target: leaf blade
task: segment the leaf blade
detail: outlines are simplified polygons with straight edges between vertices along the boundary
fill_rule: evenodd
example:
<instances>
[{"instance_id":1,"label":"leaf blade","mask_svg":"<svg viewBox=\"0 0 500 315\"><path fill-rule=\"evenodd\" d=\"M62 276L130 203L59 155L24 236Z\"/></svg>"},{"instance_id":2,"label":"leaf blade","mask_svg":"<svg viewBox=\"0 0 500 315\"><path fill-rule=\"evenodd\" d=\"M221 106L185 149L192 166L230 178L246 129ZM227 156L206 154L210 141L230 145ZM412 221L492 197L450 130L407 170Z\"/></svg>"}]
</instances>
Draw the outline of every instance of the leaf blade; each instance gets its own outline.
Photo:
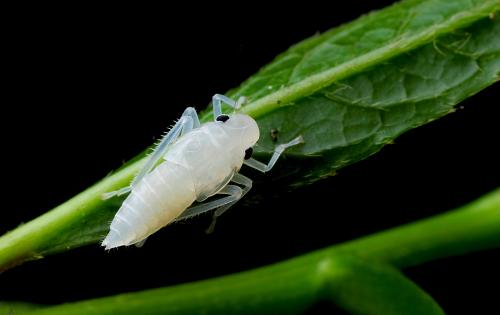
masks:
<instances>
[{"instance_id":1,"label":"leaf blade","mask_svg":"<svg viewBox=\"0 0 500 315\"><path fill-rule=\"evenodd\" d=\"M425 124L454 111L456 104L498 80L500 69L500 45L498 40L493 40L492 35L500 33L500 21L485 18L465 29L458 31L382 64L335 83L328 87L314 93L295 100L293 105L281 107L270 112L258 119L259 126L263 135L260 141L260 153L270 153L265 148L272 148L275 140L270 136L270 130L278 130L283 137L278 142L286 141L300 134L305 138L305 144L299 148L293 149L296 154L306 157L313 156L320 158L309 167L300 161L295 165L303 170L297 177L307 177L303 184L335 173L337 169L365 158L375 153L406 131Z\"/></svg>"},{"instance_id":2,"label":"leaf blade","mask_svg":"<svg viewBox=\"0 0 500 315\"><path fill-rule=\"evenodd\" d=\"M279 56L271 63L230 93L234 98L244 96L250 99L250 104L243 108L244 112L256 118L295 101L335 82L428 43L440 36L465 26L498 10L499 2L495 0L483 1L456 1L452 4L442 0L430 1L403 1L385 9L369 14L355 21L298 44ZM372 41L359 46L358 42L365 39ZM405 31L401 32L401 24L406 25ZM277 85L279 90L273 92ZM385 32L390 35L379 35ZM370 30L368 36L365 30ZM407 15L402 19L400 15ZM325 44L331 47L324 48Z\"/></svg>"},{"instance_id":3,"label":"leaf blade","mask_svg":"<svg viewBox=\"0 0 500 315\"><path fill-rule=\"evenodd\" d=\"M500 49L498 41L493 40L500 26L498 19L489 19L489 13L498 11L499 0L477 1L457 1L450 4L443 0L431 0L423 1L407 0L329 32L296 45L263 70L266 80L255 83L263 71L232 92L232 96L244 93L255 101L242 109L256 118L262 131L260 153L270 153L264 147L273 147L275 143L267 132L275 129L279 131L279 141L284 142L301 133L306 140L305 145L291 150L297 157L310 159L308 164L289 158L282 172L291 172L299 169L300 184L306 184L333 173L337 169L373 154L403 132L449 113L456 103L498 80L500 65ZM142 160L129 165L62 205L0 238L0 271L31 259L100 241L104 236L120 200L100 201L101 194L126 185L140 167ZM289 94L289 104L263 101L272 91L265 87L281 76L265 74L290 71L297 63L288 56L290 50L293 54L310 52L309 56L331 61L325 65L336 75L323 81L331 85L326 87L321 84L314 87L309 95L307 85L304 94ZM413 100L400 93L401 89L385 83L398 82L398 68L412 66L411 58L421 62L431 70L435 68L428 60L436 60L446 64L447 74L445 78L453 89L439 87L441 76L434 79L418 72L422 66L409 69L424 77L412 80ZM287 78L293 87L302 76L324 75L324 64L316 62L309 64L303 60L299 68L293 68ZM384 45L391 38L403 55L397 56L392 52L359 65L360 59L353 58L352 53L369 54ZM398 41L395 33L388 34L385 20L395 25L407 25L423 46L411 43ZM330 60L328 56L335 56L349 34L350 41L341 56L345 59ZM333 42L315 52L310 51L331 35ZM370 45L360 46L356 44L363 35L374 42ZM413 20L406 18L413 10L421 15L419 19ZM418 102L419 114L409 120L406 116L412 113ZM441 24L440 29L429 30L438 19ZM380 73L393 80L377 80ZM474 67L471 60L481 60L480 66ZM352 69L353 64L345 60L357 60L357 68ZM470 25L458 34L455 28ZM452 34L436 38L449 30L454 30ZM423 93L430 86L435 94ZM370 90L368 84L372 84L370 96L363 94ZM266 109L257 104L271 104ZM443 14L436 18L434 10ZM463 81L455 81L466 73ZM279 172L273 172L273 176L280 176Z\"/></svg>"}]
</instances>

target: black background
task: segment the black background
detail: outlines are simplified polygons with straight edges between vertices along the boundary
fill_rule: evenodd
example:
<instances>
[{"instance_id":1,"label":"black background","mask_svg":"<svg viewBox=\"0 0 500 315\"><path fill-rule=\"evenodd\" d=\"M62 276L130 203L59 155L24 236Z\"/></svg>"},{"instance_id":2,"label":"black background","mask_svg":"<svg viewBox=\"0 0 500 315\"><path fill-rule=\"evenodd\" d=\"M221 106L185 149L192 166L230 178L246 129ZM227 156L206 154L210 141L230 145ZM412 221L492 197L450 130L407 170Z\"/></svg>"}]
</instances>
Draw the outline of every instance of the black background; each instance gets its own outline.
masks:
<instances>
[{"instance_id":1,"label":"black background","mask_svg":"<svg viewBox=\"0 0 500 315\"><path fill-rule=\"evenodd\" d=\"M243 6L202 8L193 3L184 3L185 8L118 6L111 8L90 7L74 8L23 8L12 15L3 44L6 79L2 119L4 191L0 220L0 234L45 212L86 188L151 144L188 105L203 110L214 93L222 93L237 85L291 45L314 34L351 20L371 10L383 7L393 1L354 1L326 4L309 2L299 5L276 5L248 3ZM0 275L0 300L21 300L39 303L58 303L186 282L249 269L278 261L346 240L371 233L457 207L494 189L500 184L499 154L495 151L499 135L498 84L467 100L457 112L402 136L375 156L340 171L339 175L287 194L271 194L257 205L239 204L221 218L214 234L206 235L204 230L209 222L209 215L156 232L141 249L128 248L107 252L94 245L26 264ZM405 270L408 275L432 295L451 314L498 314L500 307L497 302L500 289L500 251L491 250L455 258L445 259ZM310 313L323 313L333 309L321 304ZM265 181L264 175L254 175L258 180Z\"/></svg>"}]
</instances>

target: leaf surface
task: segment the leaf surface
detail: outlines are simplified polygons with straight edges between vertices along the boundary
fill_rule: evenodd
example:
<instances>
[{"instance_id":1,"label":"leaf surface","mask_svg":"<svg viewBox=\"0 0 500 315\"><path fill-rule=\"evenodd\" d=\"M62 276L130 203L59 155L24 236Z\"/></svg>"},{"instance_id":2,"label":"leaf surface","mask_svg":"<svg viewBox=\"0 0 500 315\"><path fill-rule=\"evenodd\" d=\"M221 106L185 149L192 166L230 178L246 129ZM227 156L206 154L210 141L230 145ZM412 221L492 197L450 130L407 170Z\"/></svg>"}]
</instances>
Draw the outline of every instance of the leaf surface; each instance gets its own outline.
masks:
<instances>
[{"instance_id":1,"label":"leaf surface","mask_svg":"<svg viewBox=\"0 0 500 315\"><path fill-rule=\"evenodd\" d=\"M374 153L405 131L419 126L451 112L457 103L498 80L500 69L500 20L494 16L499 7L499 0L429 0L425 1L407 0L306 40L294 46L229 94L233 97L246 96L250 102L241 109L255 118L262 130L258 150L263 155L270 153L275 143L287 141L300 134L305 138L305 144L290 151L292 158L280 162L281 174L295 173L295 183L306 184L333 173L343 166L365 158ZM102 240L120 203L119 199L103 202L101 194L127 185L145 160L139 160L130 164L60 206L0 238L0 271L29 260ZM203 119L207 121L212 113L204 112ZM275 171L272 176L280 176L280 171Z\"/></svg>"},{"instance_id":2,"label":"leaf surface","mask_svg":"<svg viewBox=\"0 0 500 315\"><path fill-rule=\"evenodd\" d=\"M297 182L307 183L334 173L338 169L375 153L402 133L453 112L456 104L498 80L500 69L500 21L491 13L498 9L499 1L403 1L384 10L367 15L352 23L340 27L296 45L229 94L234 98L245 96L251 101L243 110L257 119L261 130L259 152L269 154L275 143L288 141L301 133L307 143L292 150L299 157L315 157L321 160L308 163L299 162L291 168L301 167Z\"/></svg>"}]
</instances>

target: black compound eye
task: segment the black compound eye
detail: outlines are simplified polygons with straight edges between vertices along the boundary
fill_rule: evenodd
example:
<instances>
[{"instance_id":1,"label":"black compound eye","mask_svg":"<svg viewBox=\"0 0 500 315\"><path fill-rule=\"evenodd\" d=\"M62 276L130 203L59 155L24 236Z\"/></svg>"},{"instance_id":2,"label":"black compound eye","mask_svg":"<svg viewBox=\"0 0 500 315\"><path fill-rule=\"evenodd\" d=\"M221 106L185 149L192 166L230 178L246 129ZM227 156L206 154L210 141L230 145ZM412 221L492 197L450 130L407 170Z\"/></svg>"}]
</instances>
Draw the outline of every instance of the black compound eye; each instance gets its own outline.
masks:
<instances>
[{"instance_id":1,"label":"black compound eye","mask_svg":"<svg viewBox=\"0 0 500 315\"><path fill-rule=\"evenodd\" d=\"M245 154L244 159L246 160L250 158L252 156L253 152L253 148L251 147L245 150Z\"/></svg>"},{"instance_id":2,"label":"black compound eye","mask_svg":"<svg viewBox=\"0 0 500 315\"><path fill-rule=\"evenodd\" d=\"M224 122L228 120L229 118L229 116L227 115L219 115L218 117L217 115L216 121L219 121Z\"/></svg>"}]
</instances>

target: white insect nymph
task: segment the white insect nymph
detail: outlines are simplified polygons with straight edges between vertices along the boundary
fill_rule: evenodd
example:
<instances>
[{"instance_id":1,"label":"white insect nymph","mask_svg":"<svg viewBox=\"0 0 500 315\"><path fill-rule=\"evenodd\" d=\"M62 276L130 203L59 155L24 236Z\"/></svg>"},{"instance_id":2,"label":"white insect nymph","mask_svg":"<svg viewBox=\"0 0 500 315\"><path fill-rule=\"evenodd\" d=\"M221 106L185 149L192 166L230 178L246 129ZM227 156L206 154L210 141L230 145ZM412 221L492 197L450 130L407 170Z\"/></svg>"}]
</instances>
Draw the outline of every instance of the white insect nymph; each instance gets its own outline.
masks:
<instances>
[{"instance_id":1,"label":"white insect nymph","mask_svg":"<svg viewBox=\"0 0 500 315\"><path fill-rule=\"evenodd\" d=\"M105 194L105 199L118 195L130 193L123 203L112 221L109 232L102 244L107 249L135 244L140 246L146 238L161 228L174 221L191 217L207 211L216 209L213 215L213 220L209 230L213 229L217 218L247 193L252 185L252 180L238 173L243 164L264 172L268 171L273 167L281 153L287 148L303 142L301 135L286 144L277 145L268 165L251 158L252 148L259 139L259 128L254 119L245 114L237 113L230 116L221 114L221 101L238 110L242 102L236 102L222 95L215 95L213 99L214 121L201 126L196 111L192 107L187 108L175 125L162 140L139 173L129 186L116 191ZM217 194L225 196L211 201L204 200ZM192 206L195 201L199 203Z\"/></svg>"}]
</instances>

